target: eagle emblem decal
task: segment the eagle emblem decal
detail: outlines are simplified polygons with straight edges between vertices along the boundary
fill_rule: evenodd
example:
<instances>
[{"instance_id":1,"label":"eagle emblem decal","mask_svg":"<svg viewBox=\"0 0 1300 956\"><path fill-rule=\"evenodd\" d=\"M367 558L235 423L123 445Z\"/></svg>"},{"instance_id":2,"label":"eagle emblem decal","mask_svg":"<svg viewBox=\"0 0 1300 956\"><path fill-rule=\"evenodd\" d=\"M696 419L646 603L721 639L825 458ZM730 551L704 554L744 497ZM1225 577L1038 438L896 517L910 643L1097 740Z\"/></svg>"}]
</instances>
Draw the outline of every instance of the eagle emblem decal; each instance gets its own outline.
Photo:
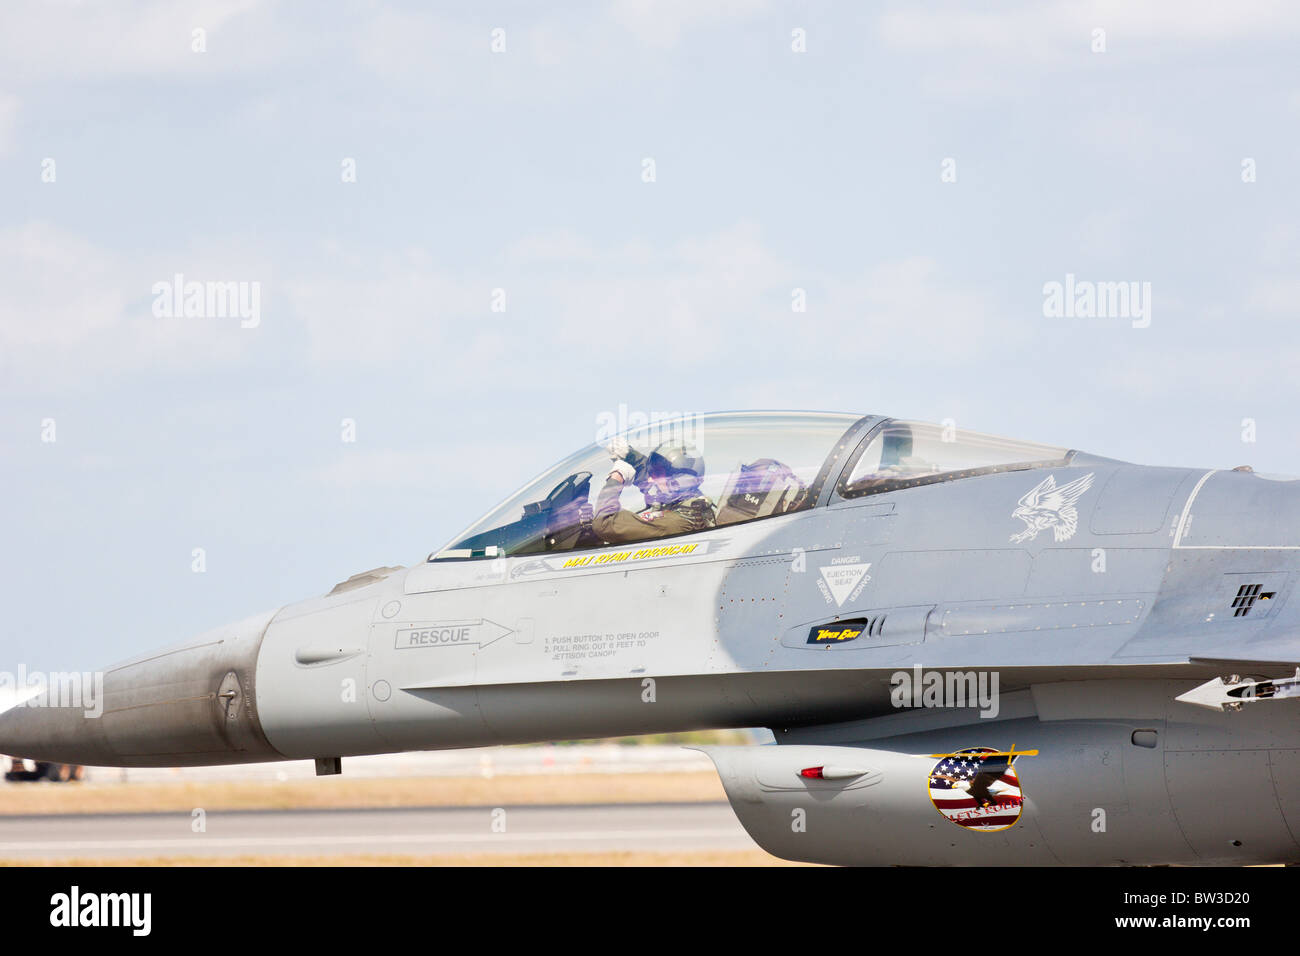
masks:
<instances>
[{"instance_id":1,"label":"eagle emblem decal","mask_svg":"<svg viewBox=\"0 0 1300 956\"><path fill-rule=\"evenodd\" d=\"M952 822L969 830L986 832L1004 830L1014 826L1020 818L1024 803L1019 777L1013 763L1020 756L1038 756L1039 750L1016 751L1013 744L1009 751L1000 751L985 747L968 748L952 753L930 755L939 761L930 772L928 781L930 798L940 814Z\"/></svg>"},{"instance_id":2,"label":"eagle emblem decal","mask_svg":"<svg viewBox=\"0 0 1300 956\"><path fill-rule=\"evenodd\" d=\"M1039 532L1052 528L1056 542L1066 541L1076 533L1078 522L1078 513L1074 504L1091 486L1095 474L1090 473L1082 477L1058 487L1053 475L1049 475L1020 499L1011 517L1021 519L1027 525L1024 530L1011 536L1010 540L1016 544L1035 539Z\"/></svg>"}]
</instances>

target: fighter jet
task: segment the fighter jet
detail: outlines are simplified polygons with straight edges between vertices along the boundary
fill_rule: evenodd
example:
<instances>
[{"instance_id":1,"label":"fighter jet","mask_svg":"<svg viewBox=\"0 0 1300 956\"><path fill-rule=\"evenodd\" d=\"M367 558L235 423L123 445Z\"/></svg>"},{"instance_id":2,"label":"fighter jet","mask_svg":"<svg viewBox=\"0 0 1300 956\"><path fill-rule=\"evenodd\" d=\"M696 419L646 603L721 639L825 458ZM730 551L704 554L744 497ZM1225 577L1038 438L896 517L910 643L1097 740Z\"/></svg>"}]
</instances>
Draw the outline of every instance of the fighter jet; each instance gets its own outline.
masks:
<instances>
[{"instance_id":1,"label":"fighter jet","mask_svg":"<svg viewBox=\"0 0 1300 956\"><path fill-rule=\"evenodd\" d=\"M738 818L761 847L788 860L868 865L1032 865L1292 863L1300 859L1300 703L1291 692L1300 660L1300 603L1290 604L1300 569L1300 483L1250 472L1141 466L1070 449L877 416L747 411L660 421L590 445L551 468L422 561L360 573L315 596L107 669L101 716L66 707L15 706L0 716L0 751L37 760L107 766L166 766L314 759L319 773L337 773L350 755L737 727L770 727L776 744L708 748Z\"/></svg>"}]
</instances>

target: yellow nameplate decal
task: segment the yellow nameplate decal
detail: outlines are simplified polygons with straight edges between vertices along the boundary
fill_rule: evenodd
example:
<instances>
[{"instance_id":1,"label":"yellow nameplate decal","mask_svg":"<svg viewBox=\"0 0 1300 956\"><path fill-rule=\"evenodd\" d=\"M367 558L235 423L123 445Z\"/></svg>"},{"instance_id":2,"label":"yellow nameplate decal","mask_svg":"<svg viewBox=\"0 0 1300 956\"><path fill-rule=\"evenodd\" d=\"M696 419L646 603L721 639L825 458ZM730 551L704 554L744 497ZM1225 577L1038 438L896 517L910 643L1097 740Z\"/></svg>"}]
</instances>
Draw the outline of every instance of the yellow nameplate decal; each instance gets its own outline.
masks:
<instances>
[{"instance_id":1,"label":"yellow nameplate decal","mask_svg":"<svg viewBox=\"0 0 1300 956\"><path fill-rule=\"evenodd\" d=\"M810 629L807 643L813 645L834 645L854 640L861 636L868 627L868 622L861 620L851 620L849 621L840 621L821 626L816 626Z\"/></svg>"}]
</instances>

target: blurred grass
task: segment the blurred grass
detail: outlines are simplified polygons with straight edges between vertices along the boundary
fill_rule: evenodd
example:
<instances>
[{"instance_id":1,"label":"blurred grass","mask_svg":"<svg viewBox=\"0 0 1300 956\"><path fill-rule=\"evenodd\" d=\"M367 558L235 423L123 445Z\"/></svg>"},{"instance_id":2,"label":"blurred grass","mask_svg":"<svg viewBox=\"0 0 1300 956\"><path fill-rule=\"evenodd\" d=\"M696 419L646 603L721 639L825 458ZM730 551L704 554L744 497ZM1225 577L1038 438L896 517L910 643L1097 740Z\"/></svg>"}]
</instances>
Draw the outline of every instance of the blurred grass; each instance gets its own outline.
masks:
<instances>
[{"instance_id":1,"label":"blurred grass","mask_svg":"<svg viewBox=\"0 0 1300 956\"><path fill-rule=\"evenodd\" d=\"M674 733L655 734L625 737L556 741L554 746L598 745L611 743L626 746L654 745L698 746L717 745L741 746L770 741L770 735L765 731L753 731L745 729L724 729ZM513 745L521 747L553 746L548 743ZM761 733L761 739L755 739Z\"/></svg>"},{"instance_id":2,"label":"blurred grass","mask_svg":"<svg viewBox=\"0 0 1300 956\"><path fill-rule=\"evenodd\" d=\"M699 730L685 732L685 734L645 734L634 737L604 737L598 740L556 740L557 747L570 747L577 744L618 744L622 747L639 747L643 744L661 744L667 747L710 747L710 745L725 745L725 747L743 747L754 742L754 732L746 730ZM539 744L543 747L549 747L549 744ZM536 748L538 744L531 744Z\"/></svg>"},{"instance_id":3,"label":"blurred grass","mask_svg":"<svg viewBox=\"0 0 1300 956\"><path fill-rule=\"evenodd\" d=\"M342 776L284 780L257 780L150 783L29 783L0 785L0 815L145 812L189 812L196 807L211 810L324 809L429 806L488 806L654 802L704 802L725 800L725 792L713 771L652 773L560 773L504 775L483 777L349 778Z\"/></svg>"},{"instance_id":4,"label":"blurred grass","mask_svg":"<svg viewBox=\"0 0 1300 956\"><path fill-rule=\"evenodd\" d=\"M444 855L356 854L325 856L250 855L135 858L82 858L39 861L0 860L0 866L146 866L295 866L383 866L460 867L470 866L515 867L678 867L799 866L811 865L781 860L760 850L719 851L675 851L671 852L619 851L579 853Z\"/></svg>"}]
</instances>

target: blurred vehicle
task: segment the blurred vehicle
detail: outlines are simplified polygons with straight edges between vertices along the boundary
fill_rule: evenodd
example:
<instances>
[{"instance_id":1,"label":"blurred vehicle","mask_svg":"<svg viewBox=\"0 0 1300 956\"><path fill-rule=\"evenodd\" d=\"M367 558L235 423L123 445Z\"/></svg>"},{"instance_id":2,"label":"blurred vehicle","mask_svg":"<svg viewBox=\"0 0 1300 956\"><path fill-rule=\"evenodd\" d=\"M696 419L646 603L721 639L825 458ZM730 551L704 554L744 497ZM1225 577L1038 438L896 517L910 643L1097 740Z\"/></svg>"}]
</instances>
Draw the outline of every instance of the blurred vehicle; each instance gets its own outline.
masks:
<instances>
[{"instance_id":1,"label":"blurred vehicle","mask_svg":"<svg viewBox=\"0 0 1300 956\"><path fill-rule=\"evenodd\" d=\"M85 766L17 758L6 756L0 756L0 766L4 771L5 781L24 782L46 780L57 782L79 781L85 778Z\"/></svg>"}]
</instances>

